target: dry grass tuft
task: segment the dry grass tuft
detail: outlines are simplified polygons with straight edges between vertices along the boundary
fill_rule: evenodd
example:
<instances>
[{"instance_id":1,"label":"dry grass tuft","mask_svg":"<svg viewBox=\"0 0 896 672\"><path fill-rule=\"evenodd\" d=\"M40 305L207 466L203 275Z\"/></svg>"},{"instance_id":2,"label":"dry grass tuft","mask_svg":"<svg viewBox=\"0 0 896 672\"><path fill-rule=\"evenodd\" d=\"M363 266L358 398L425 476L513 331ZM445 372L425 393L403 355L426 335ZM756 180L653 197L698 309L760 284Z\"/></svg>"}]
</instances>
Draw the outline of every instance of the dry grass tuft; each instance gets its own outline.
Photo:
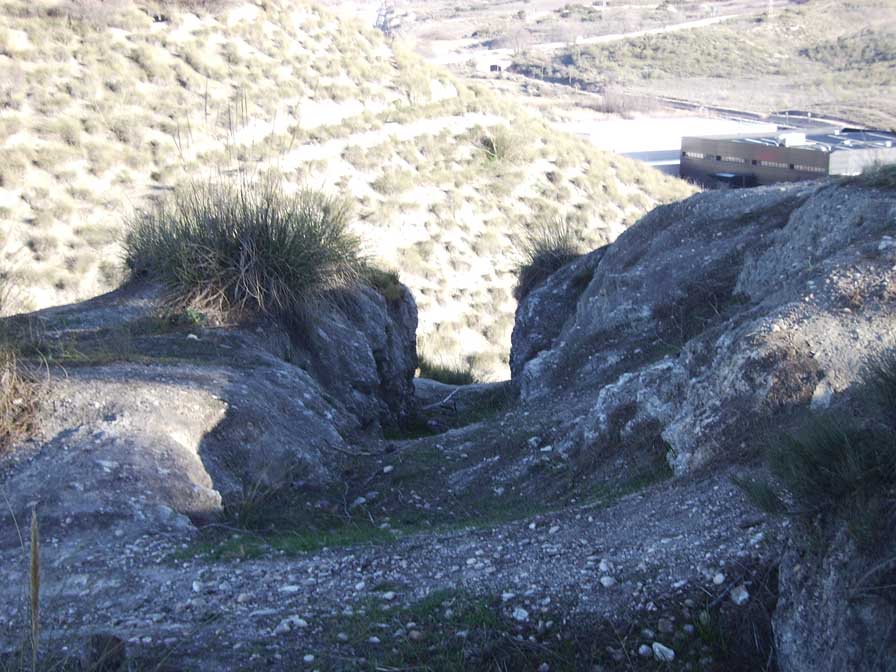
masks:
<instances>
[{"instance_id":1,"label":"dry grass tuft","mask_svg":"<svg viewBox=\"0 0 896 672\"><path fill-rule=\"evenodd\" d=\"M0 348L0 455L18 438L26 432L30 426L35 402L35 389L34 382L26 372L14 350L9 345L3 344Z\"/></svg>"},{"instance_id":2,"label":"dry grass tuft","mask_svg":"<svg viewBox=\"0 0 896 672\"><path fill-rule=\"evenodd\" d=\"M275 181L264 181L257 185L244 180L233 182L195 183L176 191L172 198L160 204L153 210L136 215L125 238L125 261L133 276L148 275L168 285L175 303L228 313L258 312L292 322L314 302L337 290L351 289L358 284L365 269L358 239L348 232L349 208L346 202L308 189L288 196Z\"/></svg>"},{"instance_id":3,"label":"dry grass tuft","mask_svg":"<svg viewBox=\"0 0 896 672\"><path fill-rule=\"evenodd\" d=\"M536 221L527 227L520 248L522 259L517 266L517 284L514 290L514 298L520 302L535 288L561 267L578 257L582 253L581 242L575 229L567 219L556 217Z\"/></svg>"},{"instance_id":4,"label":"dry grass tuft","mask_svg":"<svg viewBox=\"0 0 896 672\"><path fill-rule=\"evenodd\" d=\"M10 448L13 442L28 431L31 427L37 399L37 388L34 378L19 357L8 319L0 321L0 455ZM4 310L8 306L12 292L9 281L0 274L0 315L4 314Z\"/></svg>"}]
</instances>

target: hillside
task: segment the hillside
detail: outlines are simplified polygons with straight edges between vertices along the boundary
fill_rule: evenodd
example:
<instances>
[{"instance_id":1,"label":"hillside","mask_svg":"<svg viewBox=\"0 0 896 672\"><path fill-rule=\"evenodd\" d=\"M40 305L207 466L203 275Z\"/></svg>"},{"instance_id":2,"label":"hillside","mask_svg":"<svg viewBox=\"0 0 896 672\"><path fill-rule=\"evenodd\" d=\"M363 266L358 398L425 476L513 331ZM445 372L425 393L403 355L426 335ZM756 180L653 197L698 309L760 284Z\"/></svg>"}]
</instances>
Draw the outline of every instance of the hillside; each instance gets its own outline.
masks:
<instances>
[{"instance_id":1,"label":"hillside","mask_svg":"<svg viewBox=\"0 0 896 672\"><path fill-rule=\"evenodd\" d=\"M300 339L261 315L238 325L205 325L189 312L166 314L160 287L140 280L93 300L0 321L6 357L15 352L29 381L26 393L0 377L0 411L18 405L28 427L0 439L0 670L25 672L36 649L40 670L260 670L348 672L413 669L464 672L621 670L627 672L892 672L896 538L896 416L894 180L894 169L857 178L704 193L652 210L610 244L574 259L535 285L520 304L515 323L512 382L455 387L415 378L413 294L358 288L348 301L320 309ZM40 632L28 617L29 558L41 557ZM41 542L29 544L27 523L34 510Z\"/></svg>"},{"instance_id":2,"label":"hillside","mask_svg":"<svg viewBox=\"0 0 896 672\"><path fill-rule=\"evenodd\" d=\"M807 111L883 128L896 127L896 45L896 10L889 1L872 0L844 3L827 0L811 0L801 3L786 3L760 15L742 16L722 23L673 33L639 36L602 45L570 46L548 56L534 52L517 56L515 68L533 77L574 82L583 87L600 90L620 86L637 94L670 97L707 105L733 108L763 114L788 110Z\"/></svg>"},{"instance_id":3,"label":"hillside","mask_svg":"<svg viewBox=\"0 0 896 672\"><path fill-rule=\"evenodd\" d=\"M0 10L0 199L4 266L18 292L20 310L74 301L115 287L120 278L118 242L128 215L187 179L216 179L223 175L274 173L293 185L309 185L349 197L355 207L355 226L371 256L398 270L419 303L421 349L433 358L470 356L480 372L504 373L515 302L512 297L516 242L529 223L558 213L569 218L579 232L583 249L608 241L655 204L688 195L687 186L633 162L599 152L554 131L512 103L428 66L372 29L305 2L194 4L213 8L190 11L182 3L3 1Z\"/></svg>"}]
</instances>

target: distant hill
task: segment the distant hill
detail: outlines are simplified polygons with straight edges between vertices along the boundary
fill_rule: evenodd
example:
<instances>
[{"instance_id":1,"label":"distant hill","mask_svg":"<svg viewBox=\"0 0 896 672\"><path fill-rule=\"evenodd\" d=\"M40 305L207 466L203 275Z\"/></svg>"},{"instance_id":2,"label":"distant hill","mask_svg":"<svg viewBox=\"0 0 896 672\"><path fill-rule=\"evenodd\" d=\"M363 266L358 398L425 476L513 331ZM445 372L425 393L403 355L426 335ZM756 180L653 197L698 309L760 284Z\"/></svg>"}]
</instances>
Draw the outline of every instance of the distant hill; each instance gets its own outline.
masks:
<instances>
[{"instance_id":1,"label":"distant hill","mask_svg":"<svg viewBox=\"0 0 896 672\"><path fill-rule=\"evenodd\" d=\"M23 309L68 302L108 290L120 282L119 239L127 215L185 180L275 172L288 181L347 195L355 204L356 226L370 254L399 271L419 303L421 350L434 356L470 356L479 371L503 372L513 323L515 243L528 222L558 214L571 218L586 248L614 239L627 225L658 203L677 199L693 191L686 185L635 162L596 151L580 140L557 133L519 107L480 88L467 86L385 39L378 32L312 4L272 0L257 4L4 0L0 8L0 203L4 264Z\"/></svg>"},{"instance_id":2,"label":"distant hill","mask_svg":"<svg viewBox=\"0 0 896 672\"><path fill-rule=\"evenodd\" d=\"M519 55L516 68L532 76L571 80L592 88L620 86L638 93L672 97L709 105L718 105L762 113L793 109L848 119L859 123L887 128L896 127L896 7L888 0L861 0L845 3L834 0L812 0L788 5L773 3L771 13L739 18L719 24L661 34L646 35L601 45L573 46L547 57L536 53Z\"/></svg>"}]
</instances>

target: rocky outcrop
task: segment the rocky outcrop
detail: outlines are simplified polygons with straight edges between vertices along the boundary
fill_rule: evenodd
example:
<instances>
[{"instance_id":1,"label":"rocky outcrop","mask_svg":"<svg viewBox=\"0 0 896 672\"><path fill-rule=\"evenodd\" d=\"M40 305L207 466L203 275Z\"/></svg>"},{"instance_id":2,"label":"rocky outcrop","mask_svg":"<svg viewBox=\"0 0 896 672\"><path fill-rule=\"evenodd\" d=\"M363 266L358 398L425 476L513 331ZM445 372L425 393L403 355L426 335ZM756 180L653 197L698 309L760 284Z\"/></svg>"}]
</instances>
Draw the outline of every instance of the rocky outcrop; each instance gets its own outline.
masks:
<instances>
[{"instance_id":1,"label":"rocky outcrop","mask_svg":"<svg viewBox=\"0 0 896 672\"><path fill-rule=\"evenodd\" d=\"M417 365L416 342L417 316L416 305L408 290L402 287L399 298L390 301L373 289L366 289L343 298L338 309L327 312L309 323L306 329L292 338L298 338L299 346L292 351L293 361L307 371L352 412L364 427L400 424L412 410L414 395L413 378Z\"/></svg>"},{"instance_id":2,"label":"rocky outcrop","mask_svg":"<svg viewBox=\"0 0 896 672\"><path fill-rule=\"evenodd\" d=\"M890 539L889 548L875 550L880 559L874 561L858 551L845 529L841 529L832 542L824 551L793 546L783 555L779 572L779 599L773 622L779 669L783 672L838 672L844 670L861 670L865 672L891 672L896 669L896 606L893 601L893 580L896 575L896 544Z\"/></svg>"},{"instance_id":3,"label":"rocky outcrop","mask_svg":"<svg viewBox=\"0 0 896 672\"><path fill-rule=\"evenodd\" d=\"M0 461L0 484L19 520L27 520L27 508L36 504L44 529L54 534L77 529L82 540L93 534L131 538L145 531L190 531L191 524L215 518L225 506L240 508L261 494L282 487L312 492L335 481L338 455L349 452L353 438L401 420L413 403L416 309L407 290L391 302L369 289L310 320L306 332L290 337L275 324L263 322L247 327L205 327L159 317L159 291L151 286L135 286L80 304L17 318L49 358L36 434ZM4 526L0 545L18 544L12 526Z\"/></svg>"},{"instance_id":4,"label":"rocky outcrop","mask_svg":"<svg viewBox=\"0 0 896 672\"><path fill-rule=\"evenodd\" d=\"M895 335L896 241L891 237L896 219L896 193L828 182L706 193L654 210L594 257L593 277L584 289L572 288L571 263L521 303L513 356L514 378L525 401L567 392L593 400L588 413L577 421L559 449L586 446L594 448L647 424L658 427L668 447L668 462L681 475L751 439L757 426L769 418L804 406L824 407L846 394L865 357ZM574 314L553 292L563 287L575 301Z\"/></svg>"},{"instance_id":5,"label":"rocky outcrop","mask_svg":"<svg viewBox=\"0 0 896 672\"><path fill-rule=\"evenodd\" d=\"M529 292L517 306L514 328L512 333L510 363L511 375L514 379L519 376L525 364L542 352L551 348L556 338L562 331L566 322L575 312L576 305L581 294L587 287L606 248L600 248L567 264Z\"/></svg>"}]
</instances>

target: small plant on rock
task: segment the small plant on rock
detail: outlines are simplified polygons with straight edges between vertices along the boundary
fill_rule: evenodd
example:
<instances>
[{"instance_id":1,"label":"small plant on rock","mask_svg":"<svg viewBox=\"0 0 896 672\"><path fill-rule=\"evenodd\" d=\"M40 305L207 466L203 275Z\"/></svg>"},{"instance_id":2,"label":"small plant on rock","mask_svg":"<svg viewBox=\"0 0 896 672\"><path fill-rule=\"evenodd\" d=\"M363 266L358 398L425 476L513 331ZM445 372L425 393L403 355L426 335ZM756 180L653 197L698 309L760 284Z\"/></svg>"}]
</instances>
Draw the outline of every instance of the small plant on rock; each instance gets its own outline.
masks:
<instances>
[{"instance_id":1,"label":"small plant on rock","mask_svg":"<svg viewBox=\"0 0 896 672\"><path fill-rule=\"evenodd\" d=\"M462 362L451 362L444 359L433 359L424 354L420 354L419 361L420 377L452 385L468 385L480 382L475 374L472 359L467 359Z\"/></svg>"},{"instance_id":2,"label":"small plant on rock","mask_svg":"<svg viewBox=\"0 0 896 672\"><path fill-rule=\"evenodd\" d=\"M738 480L738 484L756 505L770 513L784 513L812 520L842 520L857 543L867 549L896 532L896 441L892 438L896 420L892 406L896 398L896 352L889 350L869 359L858 384L861 398L874 415L862 424L838 415L815 417L797 433L781 437L768 448L767 459L770 472L790 496L788 501L781 489L771 482L760 480Z\"/></svg>"},{"instance_id":3,"label":"small plant on rock","mask_svg":"<svg viewBox=\"0 0 896 672\"><path fill-rule=\"evenodd\" d=\"M560 268L581 255L579 239L571 224L561 217L554 217L549 219L539 220L531 224L525 232L520 248L521 259L517 265L517 283L513 293L518 302L525 298L532 290Z\"/></svg>"},{"instance_id":4,"label":"small plant on rock","mask_svg":"<svg viewBox=\"0 0 896 672\"><path fill-rule=\"evenodd\" d=\"M210 310L261 313L289 321L332 292L357 287L365 267L358 239L348 231L349 208L346 202L308 189L288 196L276 182L250 183L244 180L233 183L227 182L188 185L151 211L139 213L131 223L124 244L126 265L133 276L148 275L166 284L176 304Z\"/></svg>"}]
</instances>

